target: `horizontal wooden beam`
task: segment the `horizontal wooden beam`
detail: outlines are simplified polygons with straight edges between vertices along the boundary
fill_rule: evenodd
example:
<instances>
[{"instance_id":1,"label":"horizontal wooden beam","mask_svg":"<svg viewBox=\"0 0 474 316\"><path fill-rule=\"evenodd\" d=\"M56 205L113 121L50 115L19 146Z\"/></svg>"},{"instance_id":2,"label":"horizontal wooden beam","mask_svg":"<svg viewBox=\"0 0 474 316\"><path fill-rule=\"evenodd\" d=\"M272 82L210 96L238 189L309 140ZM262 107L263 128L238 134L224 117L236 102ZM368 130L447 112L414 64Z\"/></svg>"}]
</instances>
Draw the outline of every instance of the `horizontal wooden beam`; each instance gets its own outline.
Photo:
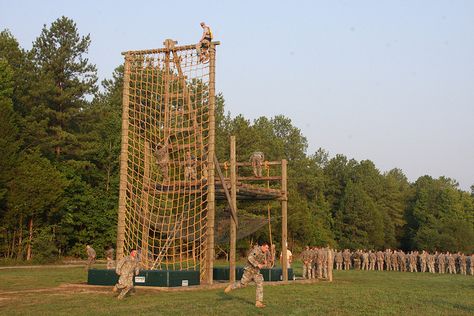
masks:
<instances>
[{"instance_id":1,"label":"horizontal wooden beam","mask_svg":"<svg viewBox=\"0 0 474 316\"><path fill-rule=\"evenodd\" d=\"M281 161L265 161L262 166L266 165L265 164L273 166L274 165L281 165ZM238 162L235 164L239 167L246 166L252 166L252 163L250 162ZM219 163L223 166L227 163L227 165L231 165L230 164L229 162Z\"/></svg>"},{"instance_id":2,"label":"horizontal wooden beam","mask_svg":"<svg viewBox=\"0 0 474 316\"><path fill-rule=\"evenodd\" d=\"M196 45L197 44L189 44L191 45L175 46L176 47L170 49L166 48L150 49L146 50L142 50L130 51L122 52L122 55L139 55L152 54L166 52L177 51L181 51L186 50L195 49ZM211 47L212 46L220 45L220 41L214 41L211 43Z\"/></svg>"}]
</instances>

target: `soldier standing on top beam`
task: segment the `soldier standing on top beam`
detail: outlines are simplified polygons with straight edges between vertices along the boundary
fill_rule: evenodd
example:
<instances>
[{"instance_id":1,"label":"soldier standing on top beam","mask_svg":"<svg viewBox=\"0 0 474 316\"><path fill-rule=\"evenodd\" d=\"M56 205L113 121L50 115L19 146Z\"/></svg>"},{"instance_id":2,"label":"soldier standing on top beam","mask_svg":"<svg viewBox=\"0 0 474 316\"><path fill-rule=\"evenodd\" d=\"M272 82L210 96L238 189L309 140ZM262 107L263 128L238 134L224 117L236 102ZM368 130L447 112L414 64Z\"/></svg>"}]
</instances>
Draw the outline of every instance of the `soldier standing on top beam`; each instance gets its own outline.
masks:
<instances>
[{"instance_id":1,"label":"soldier standing on top beam","mask_svg":"<svg viewBox=\"0 0 474 316\"><path fill-rule=\"evenodd\" d=\"M201 38L198 44L196 44L196 50L198 54L199 60L202 63L207 63L209 60L209 49L211 42L213 38L212 32L209 26L204 23L206 22L201 22L200 25L203 29L203 33Z\"/></svg>"},{"instance_id":2,"label":"soldier standing on top beam","mask_svg":"<svg viewBox=\"0 0 474 316\"><path fill-rule=\"evenodd\" d=\"M254 176L257 177L262 177L262 168L264 161L264 156L263 152L255 152L250 156L250 160L252 167Z\"/></svg>"}]
</instances>

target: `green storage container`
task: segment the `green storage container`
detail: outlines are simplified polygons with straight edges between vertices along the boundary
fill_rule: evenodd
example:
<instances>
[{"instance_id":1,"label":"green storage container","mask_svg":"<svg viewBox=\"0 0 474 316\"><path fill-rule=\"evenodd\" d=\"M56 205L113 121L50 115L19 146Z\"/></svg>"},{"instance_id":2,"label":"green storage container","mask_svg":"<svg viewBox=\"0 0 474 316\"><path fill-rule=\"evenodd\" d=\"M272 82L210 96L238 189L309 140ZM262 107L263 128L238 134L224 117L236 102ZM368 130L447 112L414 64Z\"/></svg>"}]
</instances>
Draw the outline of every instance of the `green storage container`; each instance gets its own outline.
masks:
<instances>
[{"instance_id":1,"label":"green storage container","mask_svg":"<svg viewBox=\"0 0 474 316\"><path fill-rule=\"evenodd\" d=\"M173 287L199 285L200 283L200 276L199 271L190 270L188 271L162 270L141 270L139 274L134 277L134 284L137 286ZM88 284L93 285L106 285L111 286L115 285L118 281L119 276L115 272L115 270L97 269L90 269L88 272Z\"/></svg>"},{"instance_id":2,"label":"green storage container","mask_svg":"<svg viewBox=\"0 0 474 316\"><path fill-rule=\"evenodd\" d=\"M88 272L88 277L87 284L92 285L105 285L110 286L115 285L118 281L119 276L116 274L115 270L97 269L89 269Z\"/></svg>"}]
</instances>

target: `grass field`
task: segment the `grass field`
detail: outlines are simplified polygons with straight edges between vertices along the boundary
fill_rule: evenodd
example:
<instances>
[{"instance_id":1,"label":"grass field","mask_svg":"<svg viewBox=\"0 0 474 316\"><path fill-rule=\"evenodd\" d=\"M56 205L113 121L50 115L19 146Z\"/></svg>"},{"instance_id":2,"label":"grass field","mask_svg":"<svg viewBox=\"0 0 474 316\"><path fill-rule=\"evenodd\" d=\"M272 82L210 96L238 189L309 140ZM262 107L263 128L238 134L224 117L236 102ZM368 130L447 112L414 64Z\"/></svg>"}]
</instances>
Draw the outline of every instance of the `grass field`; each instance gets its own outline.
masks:
<instances>
[{"instance_id":1,"label":"grass field","mask_svg":"<svg viewBox=\"0 0 474 316\"><path fill-rule=\"evenodd\" d=\"M219 289L183 292L157 292L138 287L136 294L122 301L118 301L113 295L109 288L85 290L60 285L66 283L80 283L86 281L86 271L81 267L62 268L47 267L43 268L20 268L0 270L0 315L106 315L110 314L163 315L315 315L323 314L338 315L366 315L371 314L404 315L474 315L474 277L470 276L368 271L335 271L333 283L323 282L308 284L294 284L275 286L265 286L264 290L266 309L258 310L254 308L255 286L239 290L226 295Z\"/></svg>"}]
</instances>

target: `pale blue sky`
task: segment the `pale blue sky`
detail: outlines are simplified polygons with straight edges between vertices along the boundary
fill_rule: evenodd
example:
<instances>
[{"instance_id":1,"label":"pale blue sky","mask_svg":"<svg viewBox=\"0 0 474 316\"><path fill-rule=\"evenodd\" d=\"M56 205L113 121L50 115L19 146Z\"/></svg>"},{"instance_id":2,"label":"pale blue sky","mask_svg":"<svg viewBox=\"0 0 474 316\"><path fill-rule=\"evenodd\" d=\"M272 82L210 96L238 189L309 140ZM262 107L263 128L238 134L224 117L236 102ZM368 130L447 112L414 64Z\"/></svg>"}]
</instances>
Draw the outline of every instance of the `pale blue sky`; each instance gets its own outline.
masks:
<instances>
[{"instance_id":1,"label":"pale blue sky","mask_svg":"<svg viewBox=\"0 0 474 316\"><path fill-rule=\"evenodd\" d=\"M465 191L474 183L474 1L274 1L174 1L24 1L0 0L0 29L8 28L26 49L40 33L42 26L63 15L75 20L81 34L91 33L90 60L97 65L101 79L110 77L113 69L122 62L121 51L161 47L164 38L173 38L181 44L196 42L202 33L198 23L203 19L211 26L217 40L221 41L217 57L217 88L226 98L227 108L234 116L241 113L250 118L283 114L290 118L309 140L309 154L321 147L329 151L332 156L339 153L358 160L371 159L382 172L395 167L401 168L412 182L425 173L435 177L443 175L456 179Z\"/></svg>"}]
</instances>

